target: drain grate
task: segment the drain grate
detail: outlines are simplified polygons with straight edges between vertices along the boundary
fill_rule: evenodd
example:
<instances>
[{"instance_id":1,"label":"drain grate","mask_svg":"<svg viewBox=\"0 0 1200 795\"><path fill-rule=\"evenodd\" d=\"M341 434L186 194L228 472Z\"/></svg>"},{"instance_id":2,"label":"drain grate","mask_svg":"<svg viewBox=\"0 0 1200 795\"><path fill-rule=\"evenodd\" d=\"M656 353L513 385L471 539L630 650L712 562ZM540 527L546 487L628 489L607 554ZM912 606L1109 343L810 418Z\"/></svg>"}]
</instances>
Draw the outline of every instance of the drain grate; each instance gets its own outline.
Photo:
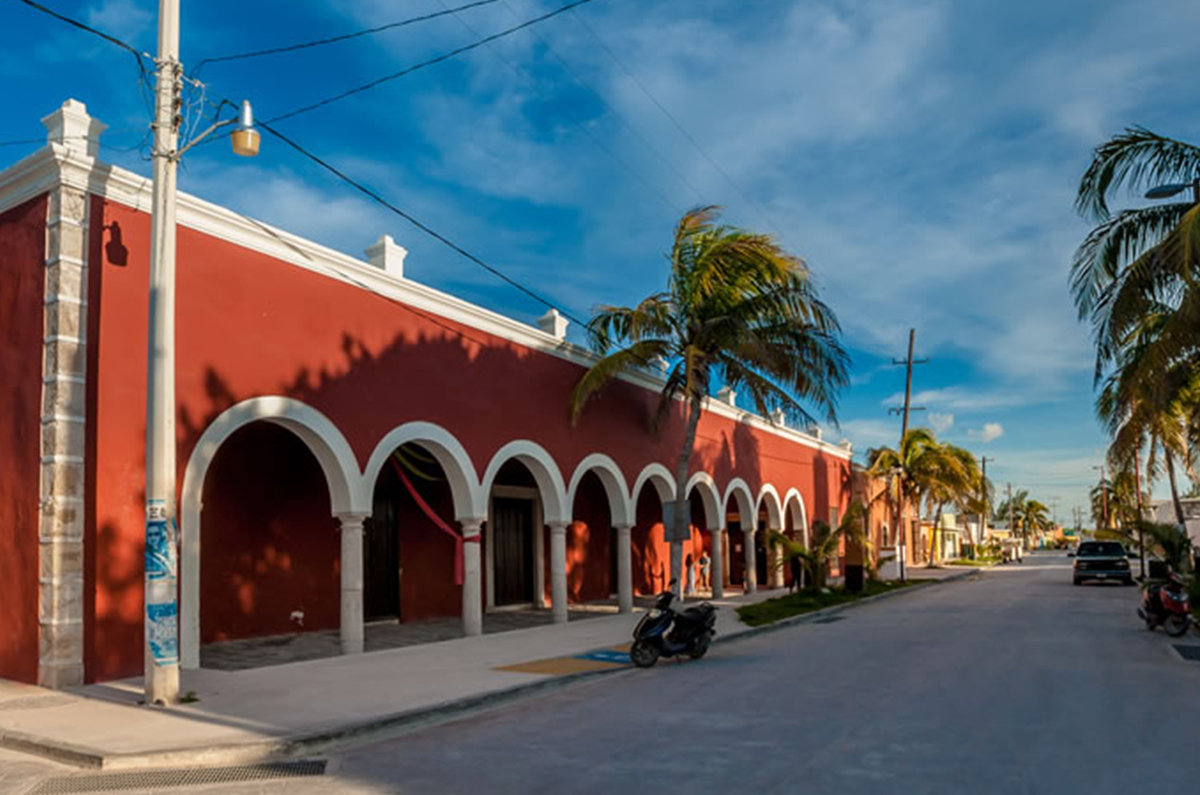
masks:
<instances>
[{"instance_id":1,"label":"drain grate","mask_svg":"<svg viewBox=\"0 0 1200 795\"><path fill-rule=\"evenodd\" d=\"M165 788L282 779L323 775L327 764L326 760L305 760L305 761L270 763L225 767L141 771L131 772L57 777L44 780L28 795L60 795L72 793L95 793L140 790L158 791Z\"/></svg>"},{"instance_id":2,"label":"drain grate","mask_svg":"<svg viewBox=\"0 0 1200 795\"><path fill-rule=\"evenodd\" d=\"M844 616L833 615L835 616L829 616L814 620L812 624L830 624L845 620Z\"/></svg>"},{"instance_id":3,"label":"drain grate","mask_svg":"<svg viewBox=\"0 0 1200 795\"><path fill-rule=\"evenodd\" d=\"M1187 645L1175 644L1174 647L1178 654L1184 659L1190 661L1195 661L1200 662L1200 646L1194 645Z\"/></svg>"}]
</instances>

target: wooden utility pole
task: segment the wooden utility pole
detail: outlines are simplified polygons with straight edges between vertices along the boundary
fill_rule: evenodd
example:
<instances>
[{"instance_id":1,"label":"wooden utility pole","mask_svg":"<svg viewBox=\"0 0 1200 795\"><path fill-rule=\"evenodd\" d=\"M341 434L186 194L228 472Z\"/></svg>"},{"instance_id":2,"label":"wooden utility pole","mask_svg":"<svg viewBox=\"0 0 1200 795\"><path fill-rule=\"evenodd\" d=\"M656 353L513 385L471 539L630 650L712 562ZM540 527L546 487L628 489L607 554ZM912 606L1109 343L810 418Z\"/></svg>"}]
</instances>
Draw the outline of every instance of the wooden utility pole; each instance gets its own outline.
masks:
<instances>
[{"instance_id":1,"label":"wooden utility pole","mask_svg":"<svg viewBox=\"0 0 1200 795\"><path fill-rule=\"evenodd\" d=\"M981 546L986 540L988 522L990 518L990 502L988 490L987 471L987 464L989 460L995 461L985 456L980 459L982 470L982 479L981 483L982 493L982 509L979 542Z\"/></svg>"},{"instance_id":2,"label":"wooden utility pole","mask_svg":"<svg viewBox=\"0 0 1200 795\"><path fill-rule=\"evenodd\" d=\"M1142 525L1144 519L1140 478L1140 449L1135 448L1135 481L1137 516L1137 526L1139 549L1140 575L1144 582L1146 575L1144 532Z\"/></svg>"},{"instance_id":3,"label":"wooden utility pole","mask_svg":"<svg viewBox=\"0 0 1200 795\"><path fill-rule=\"evenodd\" d=\"M910 328L907 355L903 361L893 360L893 365L906 365L906 383L904 404L902 410L902 431L898 451L902 453L909 426L910 412L914 410L924 410L923 407L911 407L912 377L913 364L925 364L928 360L914 360L915 328ZM905 511L902 476L897 476L897 498L896 523L900 542L898 554L900 576L901 582L906 579L906 558L910 533L904 515ZM888 409L891 414L895 409Z\"/></svg>"},{"instance_id":4,"label":"wooden utility pole","mask_svg":"<svg viewBox=\"0 0 1200 795\"><path fill-rule=\"evenodd\" d=\"M1012 538L1016 539L1016 531L1014 517L1014 506L1012 498L1012 490L1011 483L1006 483L1008 508L1009 520L1009 531Z\"/></svg>"}]
</instances>

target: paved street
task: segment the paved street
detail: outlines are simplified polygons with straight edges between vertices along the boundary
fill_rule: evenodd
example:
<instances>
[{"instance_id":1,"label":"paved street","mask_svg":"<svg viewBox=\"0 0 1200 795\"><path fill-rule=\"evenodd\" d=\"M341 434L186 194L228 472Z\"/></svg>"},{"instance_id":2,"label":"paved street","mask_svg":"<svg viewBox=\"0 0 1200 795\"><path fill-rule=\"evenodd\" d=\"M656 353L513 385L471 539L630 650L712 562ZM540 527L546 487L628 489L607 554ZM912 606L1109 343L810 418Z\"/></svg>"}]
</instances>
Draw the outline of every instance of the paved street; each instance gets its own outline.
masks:
<instances>
[{"instance_id":1,"label":"paved street","mask_svg":"<svg viewBox=\"0 0 1200 795\"><path fill-rule=\"evenodd\" d=\"M1134 614L1138 590L1116 586L1072 587L1067 557L1056 553L1029 556L1025 563L984 572L977 581L949 584L847 612L835 623L802 626L715 648L706 661L624 673L484 715L349 752L336 760L330 777L300 781L179 790L230 793L366 793L605 792L664 786L684 792L1100 793L1170 791L1190 787L1200 774L1200 755L1195 754L1196 716L1200 714L1200 663L1181 661L1163 634L1146 632ZM1195 635L1179 642L1200 645Z\"/></svg>"}]
</instances>

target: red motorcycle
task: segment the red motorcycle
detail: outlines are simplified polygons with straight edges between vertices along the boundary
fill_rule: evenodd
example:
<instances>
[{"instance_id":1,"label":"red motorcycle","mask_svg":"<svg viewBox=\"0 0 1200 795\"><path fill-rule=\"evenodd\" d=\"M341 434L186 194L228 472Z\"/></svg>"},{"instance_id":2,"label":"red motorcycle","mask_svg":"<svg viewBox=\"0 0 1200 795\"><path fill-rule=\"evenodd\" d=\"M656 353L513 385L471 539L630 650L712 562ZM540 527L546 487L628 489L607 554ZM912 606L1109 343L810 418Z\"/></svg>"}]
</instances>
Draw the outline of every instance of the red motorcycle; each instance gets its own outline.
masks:
<instances>
[{"instance_id":1,"label":"red motorcycle","mask_svg":"<svg viewBox=\"0 0 1200 795\"><path fill-rule=\"evenodd\" d=\"M1152 630L1161 625L1170 637L1179 637L1186 633L1192 624L1191 611L1186 585L1177 574L1171 573L1167 582L1149 584L1144 587L1141 606L1138 610L1139 615L1146 623L1147 629Z\"/></svg>"}]
</instances>

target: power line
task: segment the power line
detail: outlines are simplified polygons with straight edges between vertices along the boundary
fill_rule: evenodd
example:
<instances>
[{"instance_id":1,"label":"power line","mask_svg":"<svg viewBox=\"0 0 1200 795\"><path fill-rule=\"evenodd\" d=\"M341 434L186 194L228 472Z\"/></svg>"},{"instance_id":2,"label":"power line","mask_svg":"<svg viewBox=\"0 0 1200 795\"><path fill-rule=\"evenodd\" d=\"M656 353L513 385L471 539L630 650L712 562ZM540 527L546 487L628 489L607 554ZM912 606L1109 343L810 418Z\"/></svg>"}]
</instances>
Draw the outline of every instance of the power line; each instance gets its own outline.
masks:
<instances>
[{"instance_id":1,"label":"power line","mask_svg":"<svg viewBox=\"0 0 1200 795\"><path fill-rule=\"evenodd\" d=\"M418 220L410 214L392 204L375 192L354 180L327 162L309 152L299 144L273 128L269 122L257 122L259 126L304 156L344 181L365 195L406 220L424 232L546 307L559 311L561 315L585 328L587 324L565 310L560 309L547 299L516 281ZM129 45L111 36L75 20L63 16L31 0L18 0L26 4L76 27L98 36L133 53L141 63L141 54ZM513 28L510 33L556 15L592 0L577 0L575 2L543 16ZM508 33L496 34L469 47L471 49ZM442 56L442 60L451 57L452 53Z\"/></svg>"},{"instance_id":2,"label":"power line","mask_svg":"<svg viewBox=\"0 0 1200 795\"><path fill-rule=\"evenodd\" d=\"M197 73L205 64L252 58L279 54L336 43L393 29L455 13L498 2L500 0L478 0L454 8L422 15L347 34L273 48L202 59L193 70L193 74Z\"/></svg>"},{"instance_id":3,"label":"power line","mask_svg":"<svg viewBox=\"0 0 1200 795\"><path fill-rule=\"evenodd\" d=\"M257 122L259 126L306 158L318 165L382 206L403 218L416 227L470 261L483 268L511 286L548 308L554 309L568 319L586 329L587 324L532 290L508 276L501 271L463 248L445 236L423 223L407 212L394 205L374 191L353 179L331 164L306 149L298 143L272 127L267 122Z\"/></svg>"},{"instance_id":4,"label":"power line","mask_svg":"<svg viewBox=\"0 0 1200 795\"><path fill-rule=\"evenodd\" d=\"M55 18L65 23L97 36L133 54L140 63L145 54L125 42L84 23L59 13L33 0L17 0L32 8Z\"/></svg>"},{"instance_id":5,"label":"power line","mask_svg":"<svg viewBox=\"0 0 1200 795\"><path fill-rule=\"evenodd\" d=\"M419 70L450 59L559 15L573 8L593 1L591 0L575 0L575 1L552 11L476 41L383 77L269 119L267 123L274 123L306 113L374 88L380 85L400 78Z\"/></svg>"}]
</instances>

